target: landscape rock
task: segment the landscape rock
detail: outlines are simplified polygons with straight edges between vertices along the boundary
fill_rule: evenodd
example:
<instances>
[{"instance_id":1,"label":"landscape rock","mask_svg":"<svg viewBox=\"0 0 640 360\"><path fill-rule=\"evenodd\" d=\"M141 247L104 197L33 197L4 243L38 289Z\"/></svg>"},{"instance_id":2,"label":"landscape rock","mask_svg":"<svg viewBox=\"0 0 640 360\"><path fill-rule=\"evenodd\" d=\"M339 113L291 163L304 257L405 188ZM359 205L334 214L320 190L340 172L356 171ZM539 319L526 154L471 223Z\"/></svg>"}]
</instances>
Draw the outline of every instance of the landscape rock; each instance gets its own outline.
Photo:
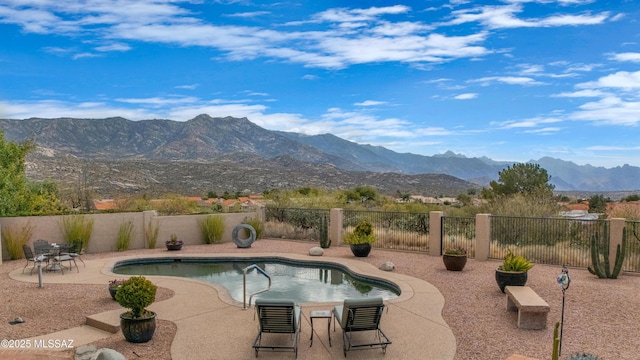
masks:
<instances>
[{"instance_id":1,"label":"landscape rock","mask_svg":"<svg viewBox=\"0 0 640 360\"><path fill-rule=\"evenodd\" d=\"M82 345L77 348L76 347L74 360L90 360L97 351L96 347L92 345Z\"/></svg>"},{"instance_id":2,"label":"landscape rock","mask_svg":"<svg viewBox=\"0 0 640 360\"><path fill-rule=\"evenodd\" d=\"M390 261L387 261L380 265L379 269L385 271L392 271L395 269L395 265Z\"/></svg>"},{"instance_id":3,"label":"landscape rock","mask_svg":"<svg viewBox=\"0 0 640 360\"><path fill-rule=\"evenodd\" d=\"M107 348L103 348L98 350L92 359L93 360L126 360L126 358L120 353L112 349Z\"/></svg>"},{"instance_id":4,"label":"landscape rock","mask_svg":"<svg viewBox=\"0 0 640 360\"><path fill-rule=\"evenodd\" d=\"M320 247L312 247L309 251L309 255L312 256L321 256L324 254L324 250Z\"/></svg>"}]
</instances>

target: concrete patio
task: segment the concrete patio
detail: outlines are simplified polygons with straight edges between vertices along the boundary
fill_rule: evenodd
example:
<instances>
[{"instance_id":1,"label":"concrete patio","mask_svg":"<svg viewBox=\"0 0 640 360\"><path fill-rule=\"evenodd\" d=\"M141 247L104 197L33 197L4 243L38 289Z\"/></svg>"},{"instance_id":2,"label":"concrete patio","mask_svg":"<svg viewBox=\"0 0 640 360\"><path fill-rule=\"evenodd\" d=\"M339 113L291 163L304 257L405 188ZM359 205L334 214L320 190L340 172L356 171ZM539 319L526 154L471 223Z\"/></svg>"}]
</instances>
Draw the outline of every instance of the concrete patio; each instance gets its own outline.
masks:
<instances>
[{"instance_id":1,"label":"concrete patio","mask_svg":"<svg viewBox=\"0 0 640 360\"><path fill-rule=\"evenodd\" d=\"M148 276L156 285L173 290L175 294L172 298L152 304L149 309L157 313L159 319L171 321L177 325L177 331L171 347L171 359L247 359L255 357L252 345L258 330L253 308L244 310L242 304L231 298L225 289L203 282L182 278L162 276ZM440 292L428 282L398 273L381 271L372 265L353 259L325 257L320 258L297 254L279 254L275 253L245 254L176 254L175 257L253 257L257 256L284 257L296 260L319 260L341 264L355 272L389 280L397 284L402 290L400 297L385 302L387 306L380 326L393 342L387 349L386 355L379 349L368 349L349 352L347 357L351 359L426 359L441 360L454 359L456 348L456 339L441 315L444 299ZM310 310L332 309L337 303L307 303L302 305L302 327L297 355L301 359L344 359L341 330L331 328L332 346L329 346L327 328L324 319L314 321L314 343L310 348L311 325L309 315ZM87 325L37 337L32 339L73 339L75 348L108 336L119 327L119 315L123 310L119 309L89 316ZM115 277L122 277L111 272L114 263L124 259L168 256L155 254L86 260L86 267L81 267L79 273L74 271L66 272L63 276L47 277L47 282L90 284L105 284ZM295 358L293 352L278 352L260 351L259 359L278 359ZM27 282L38 282L38 277L23 273L18 269L10 273L11 278Z\"/></svg>"}]
</instances>

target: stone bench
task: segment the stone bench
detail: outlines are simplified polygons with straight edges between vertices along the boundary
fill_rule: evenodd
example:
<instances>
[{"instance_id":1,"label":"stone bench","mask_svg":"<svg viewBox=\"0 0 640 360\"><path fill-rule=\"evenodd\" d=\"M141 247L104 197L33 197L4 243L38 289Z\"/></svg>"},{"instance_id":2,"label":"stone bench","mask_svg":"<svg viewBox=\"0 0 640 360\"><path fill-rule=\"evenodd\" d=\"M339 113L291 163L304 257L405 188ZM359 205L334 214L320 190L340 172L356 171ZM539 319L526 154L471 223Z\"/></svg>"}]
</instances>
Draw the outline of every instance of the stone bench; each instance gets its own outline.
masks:
<instances>
[{"instance_id":1,"label":"stone bench","mask_svg":"<svg viewBox=\"0 0 640 360\"><path fill-rule=\"evenodd\" d=\"M550 310L549 304L529 287L525 286L506 286L505 291L507 302L507 310L512 311L518 310L518 319L517 324L518 328L527 329L542 329L546 328L547 316Z\"/></svg>"}]
</instances>

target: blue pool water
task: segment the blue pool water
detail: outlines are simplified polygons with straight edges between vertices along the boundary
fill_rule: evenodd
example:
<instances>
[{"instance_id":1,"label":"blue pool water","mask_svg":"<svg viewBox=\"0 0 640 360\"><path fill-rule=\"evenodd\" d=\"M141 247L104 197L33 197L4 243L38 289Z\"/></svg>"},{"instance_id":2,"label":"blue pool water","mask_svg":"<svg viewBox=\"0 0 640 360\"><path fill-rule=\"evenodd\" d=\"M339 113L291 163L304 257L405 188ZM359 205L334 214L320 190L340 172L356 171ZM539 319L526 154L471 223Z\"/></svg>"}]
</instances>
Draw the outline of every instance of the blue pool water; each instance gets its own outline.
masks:
<instances>
[{"instance_id":1,"label":"blue pool water","mask_svg":"<svg viewBox=\"0 0 640 360\"><path fill-rule=\"evenodd\" d=\"M284 259L262 258L155 258L151 259L135 259L118 262L113 269L114 273L126 275L156 275L186 277L224 286L235 300L243 303L243 270L251 265L256 264L271 277L272 283L269 291L255 295L254 298L271 299L290 299L298 303L319 302L341 302L346 298L354 298L380 296L386 300L397 297L400 291L398 286L388 281L364 277L350 272L347 268L336 264L321 262L302 262ZM250 294L260 291L268 287L268 279L256 269L247 271L247 302Z\"/></svg>"}]
</instances>

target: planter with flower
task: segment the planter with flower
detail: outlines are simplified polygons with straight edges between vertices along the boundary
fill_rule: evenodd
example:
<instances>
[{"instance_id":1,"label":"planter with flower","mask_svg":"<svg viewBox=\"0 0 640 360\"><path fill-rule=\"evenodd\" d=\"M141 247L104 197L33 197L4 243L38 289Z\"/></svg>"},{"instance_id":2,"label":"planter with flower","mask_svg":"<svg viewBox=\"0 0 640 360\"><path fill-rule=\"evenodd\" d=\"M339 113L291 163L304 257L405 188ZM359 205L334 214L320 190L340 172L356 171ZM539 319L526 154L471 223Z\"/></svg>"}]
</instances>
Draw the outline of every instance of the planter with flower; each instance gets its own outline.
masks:
<instances>
[{"instance_id":1,"label":"planter with flower","mask_svg":"<svg viewBox=\"0 0 640 360\"><path fill-rule=\"evenodd\" d=\"M183 241L177 239L177 235L173 233L170 237L170 240L166 241L165 246L166 244L167 250L172 251L180 250L183 245Z\"/></svg>"},{"instance_id":2,"label":"planter with flower","mask_svg":"<svg viewBox=\"0 0 640 360\"><path fill-rule=\"evenodd\" d=\"M141 343L148 342L153 336L156 326L156 313L145 309L155 301L157 286L143 276L134 276L122 283L118 289L116 295L116 299L121 306L129 309L129 311L120 314L120 325L122 333L127 341L135 343Z\"/></svg>"},{"instance_id":3,"label":"planter with flower","mask_svg":"<svg viewBox=\"0 0 640 360\"><path fill-rule=\"evenodd\" d=\"M447 270L452 271L462 271L466 264L467 260L467 252L465 248L460 247L446 248L443 255L443 262Z\"/></svg>"},{"instance_id":4,"label":"planter with flower","mask_svg":"<svg viewBox=\"0 0 640 360\"><path fill-rule=\"evenodd\" d=\"M112 299L116 300L115 296L118 289L126 280L124 279L115 279L109 281L109 287L108 285L109 292L112 298Z\"/></svg>"},{"instance_id":5,"label":"planter with flower","mask_svg":"<svg viewBox=\"0 0 640 360\"><path fill-rule=\"evenodd\" d=\"M377 241L373 233L374 229L370 222L366 220L361 220L356 226L353 232L346 234L343 239L343 243L349 244L352 252L357 257L367 257L371 250L371 244Z\"/></svg>"},{"instance_id":6,"label":"planter with flower","mask_svg":"<svg viewBox=\"0 0 640 360\"><path fill-rule=\"evenodd\" d=\"M505 286L523 286L526 284L528 277L528 271L535 265L522 256L517 256L509 249L504 259L503 264L498 267L495 274L496 281L502 293L505 293Z\"/></svg>"}]
</instances>

